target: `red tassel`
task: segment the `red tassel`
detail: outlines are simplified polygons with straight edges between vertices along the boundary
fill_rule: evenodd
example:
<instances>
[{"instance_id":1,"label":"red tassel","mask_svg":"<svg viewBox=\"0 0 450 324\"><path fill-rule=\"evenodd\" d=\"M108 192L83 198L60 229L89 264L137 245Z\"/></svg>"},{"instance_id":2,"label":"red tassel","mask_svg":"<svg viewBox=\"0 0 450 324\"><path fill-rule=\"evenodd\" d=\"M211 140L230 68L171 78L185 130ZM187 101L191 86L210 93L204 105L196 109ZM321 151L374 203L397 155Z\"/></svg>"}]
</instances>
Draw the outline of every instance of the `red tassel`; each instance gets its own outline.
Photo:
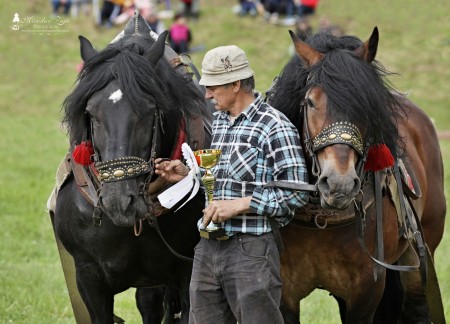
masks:
<instances>
[{"instance_id":1,"label":"red tassel","mask_svg":"<svg viewBox=\"0 0 450 324\"><path fill-rule=\"evenodd\" d=\"M181 158L182 154L181 146L186 140L186 134L184 120L183 118L180 123L180 128L177 140L177 142L175 145L175 149L172 153L171 160L176 160Z\"/></svg>"},{"instance_id":2,"label":"red tassel","mask_svg":"<svg viewBox=\"0 0 450 324\"><path fill-rule=\"evenodd\" d=\"M94 150L91 142L89 141L84 141L80 143L82 144L77 145L74 150L72 154L73 158L75 162L82 165L87 166L91 163L91 157L94 153Z\"/></svg>"},{"instance_id":3,"label":"red tassel","mask_svg":"<svg viewBox=\"0 0 450 324\"><path fill-rule=\"evenodd\" d=\"M384 144L377 144L370 147L368 151L367 158L366 162L364 166L364 170L369 171L377 171L393 166L395 161L393 156L388 147Z\"/></svg>"}]
</instances>

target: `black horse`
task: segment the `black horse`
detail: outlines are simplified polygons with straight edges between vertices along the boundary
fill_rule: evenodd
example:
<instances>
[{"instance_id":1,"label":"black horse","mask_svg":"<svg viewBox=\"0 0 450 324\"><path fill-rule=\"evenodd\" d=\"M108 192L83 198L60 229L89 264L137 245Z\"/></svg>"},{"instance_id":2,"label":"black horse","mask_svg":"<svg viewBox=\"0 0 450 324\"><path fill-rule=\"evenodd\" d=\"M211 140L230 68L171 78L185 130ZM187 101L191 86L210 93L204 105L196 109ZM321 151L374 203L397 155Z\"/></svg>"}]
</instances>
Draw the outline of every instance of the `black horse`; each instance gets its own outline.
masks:
<instances>
[{"instance_id":1,"label":"black horse","mask_svg":"<svg viewBox=\"0 0 450 324\"><path fill-rule=\"evenodd\" d=\"M178 212L162 208L155 197L165 187L153 172L154 160L158 158L180 158L180 145L185 141L194 149L209 147L210 133L202 130L212 116L207 107L202 93L188 73L183 73L164 57L168 50L165 45L166 31L155 41L142 17L136 15L119 37L103 50L96 52L88 40L80 36L81 56L85 63L76 86L63 105L63 121L67 127L72 152L78 153L77 159L71 153L66 160L70 175L58 191L54 216L54 225L57 238L74 258L77 286L93 323L113 323L114 295L132 287L169 287L169 289L137 289L138 306L146 323L159 323L163 320L169 322L173 319L160 309L165 301L167 307L175 303L181 307L181 322L187 322L189 311L188 289L192 265L188 258L192 257L194 248L199 239L196 223L204 206L204 195L200 192Z\"/></svg>"}]
</instances>

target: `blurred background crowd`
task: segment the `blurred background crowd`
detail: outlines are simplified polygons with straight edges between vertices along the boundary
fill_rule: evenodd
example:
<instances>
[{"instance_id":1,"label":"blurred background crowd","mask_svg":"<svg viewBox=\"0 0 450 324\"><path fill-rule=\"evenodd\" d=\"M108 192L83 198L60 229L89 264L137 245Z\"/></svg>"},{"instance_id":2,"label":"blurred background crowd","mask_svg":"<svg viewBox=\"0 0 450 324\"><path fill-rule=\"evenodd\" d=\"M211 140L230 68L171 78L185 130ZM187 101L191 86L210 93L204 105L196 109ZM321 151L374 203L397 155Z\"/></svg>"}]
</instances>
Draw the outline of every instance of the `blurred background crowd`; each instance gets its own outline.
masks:
<instances>
[{"instance_id":1,"label":"blurred background crowd","mask_svg":"<svg viewBox=\"0 0 450 324\"><path fill-rule=\"evenodd\" d=\"M92 15L98 28L110 28L123 25L133 16L135 9L139 10L140 14L146 19L152 30L159 34L165 30L169 30L168 42L177 53L187 53L201 49L201 45L196 47L191 46L193 35L189 24L193 23L200 18L201 10L200 0L51 0L53 15L69 15L73 16L84 15ZM269 24L294 27L297 35L304 40L313 33L313 28L310 22L311 17L315 16L318 10L319 0L239 0L230 7L234 13L243 18L254 19L260 17ZM326 31L338 36L343 34L343 30L339 26L332 24L328 18L323 15L315 32Z\"/></svg>"}]
</instances>

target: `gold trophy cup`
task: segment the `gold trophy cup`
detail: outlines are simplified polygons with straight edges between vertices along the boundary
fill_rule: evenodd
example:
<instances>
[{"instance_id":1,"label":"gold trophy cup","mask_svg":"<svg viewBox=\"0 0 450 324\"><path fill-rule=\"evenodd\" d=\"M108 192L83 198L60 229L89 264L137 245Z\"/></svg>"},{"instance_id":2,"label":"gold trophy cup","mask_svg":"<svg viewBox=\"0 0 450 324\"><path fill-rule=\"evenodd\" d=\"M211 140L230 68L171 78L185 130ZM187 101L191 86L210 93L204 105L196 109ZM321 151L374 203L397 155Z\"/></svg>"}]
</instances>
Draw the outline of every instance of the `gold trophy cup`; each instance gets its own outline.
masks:
<instances>
[{"instance_id":1,"label":"gold trophy cup","mask_svg":"<svg viewBox=\"0 0 450 324\"><path fill-rule=\"evenodd\" d=\"M207 203L213 201L213 193L215 178L210 169L218 164L221 154L221 150L215 149L206 149L204 150L200 150L194 151L194 155L196 158L197 162L200 167L205 169L205 174L201 178L204 185L207 197ZM226 234L224 229L219 227L218 224L211 222L206 228L200 230L200 236L209 239L223 239L227 238Z\"/></svg>"}]
</instances>

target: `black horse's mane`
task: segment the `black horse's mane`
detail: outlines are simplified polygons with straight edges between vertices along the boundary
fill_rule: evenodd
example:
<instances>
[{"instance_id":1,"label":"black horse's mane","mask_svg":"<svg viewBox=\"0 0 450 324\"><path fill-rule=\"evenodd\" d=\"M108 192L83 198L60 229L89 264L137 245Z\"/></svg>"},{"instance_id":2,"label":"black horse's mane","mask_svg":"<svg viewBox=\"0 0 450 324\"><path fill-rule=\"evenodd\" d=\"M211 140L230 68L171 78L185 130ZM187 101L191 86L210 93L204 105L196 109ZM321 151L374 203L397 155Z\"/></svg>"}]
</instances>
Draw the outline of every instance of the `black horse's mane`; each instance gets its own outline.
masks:
<instances>
[{"instance_id":1,"label":"black horse's mane","mask_svg":"<svg viewBox=\"0 0 450 324\"><path fill-rule=\"evenodd\" d=\"M337 37L327 33L319 33L312 36L306 41L311 47L324 54L324 59L308 68L303 65L301 60L297 55L290 60L283 70L276 85L276 90L271 104L286 115L297 127L301 131L303 127L300 106L309 88L320 85L328 97L327 117L333 121L347 120L357 125L365 134L365 141L370 140L371 144L385 143L389 148L394 156L402 155L404 151L404 144L398 132L397 122L405 112L399 103L395 93L398 93L387 80L387 76L392 75L379 62L374 60L370 65L357 56L355 50L363 44L361 40L352 36L345 36Z\"/></svg>"},{"instance_id":2,"label":"black horse's mane","mask_svg":"<svg viewBox=\"0 0 450 324\"><path fill-rule=\"evenodd\" d=\"M162 57L155 66L141 55L156 42L150 37L140 35L118 41L109 45L86 62L78 77L76 86L72 93L66 98L63 104L64 115L63 120L67 127L71 143L76 144L86 139L86 129L90 128L85 111L88 100L93 94L107 86L112 80L117 80L126 99L131 103L132 109L140 116L149 115L150 109L145 102L152 96L163 116L164 130L173 133L179 126L179 122L182 116L203 115L206 108L202 93L198 90L193 82L189 82L179 73Z\"/></svg>"}]
</instances>

